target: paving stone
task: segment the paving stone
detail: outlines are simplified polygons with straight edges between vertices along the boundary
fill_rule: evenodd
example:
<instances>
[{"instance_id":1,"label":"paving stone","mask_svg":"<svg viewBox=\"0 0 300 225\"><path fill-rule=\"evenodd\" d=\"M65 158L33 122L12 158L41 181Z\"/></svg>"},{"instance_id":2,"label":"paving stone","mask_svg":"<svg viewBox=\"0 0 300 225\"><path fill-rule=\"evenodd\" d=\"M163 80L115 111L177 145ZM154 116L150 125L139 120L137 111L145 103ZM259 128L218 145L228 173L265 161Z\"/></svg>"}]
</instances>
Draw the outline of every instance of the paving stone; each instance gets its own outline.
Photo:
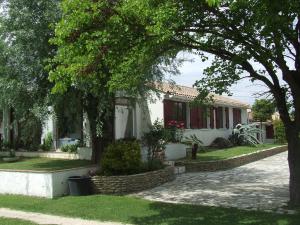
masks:
<instances>
[{"instance_id":1,"label":"paving stone","mask_svg":"<svg viewBox=\"0 0 300 225\"><path fill-rule=\"evenodd\" d=\"M240 167L225 171L189 173L178 175L175 181L167 183L159 187L148 190L135 194L135 195L146 199L159 201L213 206L234 207L243 209L273 211L284 207L289 198L288 188L289 182L289 172L287 158L287 152L285 152Z\"/></svg>"}]
</instances>

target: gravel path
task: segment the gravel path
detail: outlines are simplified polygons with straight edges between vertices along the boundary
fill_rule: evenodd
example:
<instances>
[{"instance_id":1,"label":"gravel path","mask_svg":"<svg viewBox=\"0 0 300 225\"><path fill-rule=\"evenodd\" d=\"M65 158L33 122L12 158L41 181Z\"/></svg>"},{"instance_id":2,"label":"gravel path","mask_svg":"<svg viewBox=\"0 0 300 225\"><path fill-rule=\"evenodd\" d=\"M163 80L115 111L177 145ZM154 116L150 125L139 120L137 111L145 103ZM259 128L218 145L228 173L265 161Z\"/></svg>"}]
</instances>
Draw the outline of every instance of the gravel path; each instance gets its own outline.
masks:
<instances>
[{"instance_id":1,"label":"gravel path","mask_svg":"<svg viewBox=\"0 0 300 225\"><path fill-rule=\"evenodd\" d=\"M9 218L20 219L30 221L38 224L45 225L122 225L121 223L109 222L103 222L86 220L80 219L63 217L59 216L48 215L44 214L27 212L20 211L7 209L3 208L0 208L0 217Z\"/></svg>"},{"instance_id":2,"label":"gravel path","mask_svg":"<svg viewBox=\"0 0 300 225\"><path fill-rule=\"evenodd\" d=\"M181 175L174 181L152 189L141 192L135 195L146 199L166 202L196 204L200 205L234 207L244 209L271 211L279 209L286 205L289 197L288 187L289 181L289 173L287 159L287 152L285 152L240 167L225 171L213 172L185 173Z\"/></svg>"}]
</instances>

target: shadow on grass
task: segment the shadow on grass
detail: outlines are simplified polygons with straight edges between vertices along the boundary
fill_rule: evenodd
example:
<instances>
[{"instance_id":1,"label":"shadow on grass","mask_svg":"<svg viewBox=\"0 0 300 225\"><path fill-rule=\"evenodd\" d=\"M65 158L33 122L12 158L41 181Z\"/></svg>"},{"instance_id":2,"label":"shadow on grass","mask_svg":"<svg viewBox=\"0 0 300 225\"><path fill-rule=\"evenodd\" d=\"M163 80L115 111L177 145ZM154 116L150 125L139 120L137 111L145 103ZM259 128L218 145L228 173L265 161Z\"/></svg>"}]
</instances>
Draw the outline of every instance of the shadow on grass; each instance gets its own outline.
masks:
<instances>
[{"instance_id":1,"label":"shadow on grass","mask_svg":"<svg viewBox=\"0 0 300 225\"><path fill-rule=\"evenodd\" d=\"M53 170L68 169L72 168L81 167L92 165L90 161L82 160L53 160L49 161L31 164L34 169L39 169L44 170L42 169Z\"/></svg>"},{"instance_id":2,"label":"shadow on grass","mask_svg":"<svg viewBox=\"0 0 300 225\"><path fill-rule=\"evenodd\" d=\"M169 204L154 202L150 204L150 209L155 211L154 215L145 216L141 218L135 217L131 217L130 220L131 223L141 225L155 225L159 224L172 225L201 225L199 224L208 225L243 225L247 224L256 225L300 225L300 215L282 215L278 214L254 211L250 211L240 210L233 208L223 208L187 205Z\"/></svg>"},{"instance_id":3,"label":"shadow on grass","mask_svg":"<svg viewBox=\"0 0 300 225\"><path fill-rule=\"evenodd\" d=\"M91 161L85 160L70 160L60 159L38 158L27 158L21 157L18 162L8 163L1 160L0 161L0 168L2 169L23 170L43 170L52 171L64 169L68 169L87 166L92 165Z\"/></svg>"}]
</instances>

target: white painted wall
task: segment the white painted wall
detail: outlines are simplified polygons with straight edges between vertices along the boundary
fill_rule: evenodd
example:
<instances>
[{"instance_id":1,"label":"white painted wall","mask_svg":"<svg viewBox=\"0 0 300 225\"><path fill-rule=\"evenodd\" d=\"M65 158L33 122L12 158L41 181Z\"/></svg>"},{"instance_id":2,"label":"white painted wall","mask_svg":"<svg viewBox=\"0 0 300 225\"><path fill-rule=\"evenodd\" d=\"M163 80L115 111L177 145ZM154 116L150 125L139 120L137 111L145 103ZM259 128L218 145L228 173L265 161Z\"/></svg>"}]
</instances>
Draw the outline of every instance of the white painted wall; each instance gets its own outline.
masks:
<instances>
[{"instance_id":1,"label":"white painted wall","mask_svg":"<svg viewBox=\"0 0 300 225\"><path fill-rule=\"evenodd\" d=\"M30 157L28 158L35 157L33 158L40 157L47 158L66 159L74 159L91 160L92 150L91 148L79 148L78 151L78 153L74 153L56 152L36 152L18 151L16 152L16 156L21 157ZM10 153L6 152L0 152L0 156L6 156Z\"/></svg>"},{"instance_id":2,"label":"white painted wall","mask_svg":"<svg viewBox=\"0 0 300 225\"><path fill-rule=\"evenodd\" d=\"M188 137L191 135L195 135L202 141L204 146L208 146L218 137L222 137L227 139L232 133L232 130L230 129L186 129L184 132L184 136L187 137Z\"/></svg>"},{"instance_id":3,"label":"white painted wall","mask_svg":"<svg viewBox=\"0 0 300 225\"><path fill-rule=\"evenodd\" d=\"M186 148L189 147L183 144L175 143L170 143L166 145L165 154L165 159L168 160L174 160L181 159L186 157Z\"/></svg>"},{"instance_id":4,"label":"white painted wall","mask_svg":"<svg viewBox=\"0 0 300 225\"><path fill-rule=\"evenodd\" d=\"M67 195L69 192L67 179L71 176L78 176L87 175L90 170L95 170L97 167L87 167L85 168L79 168L67 170L56 172L37 172L15 171L6 171L0 170L0 194L13 194L31 196L43 197L50 198L62 196Z\"/></svg>"}]
</instances>

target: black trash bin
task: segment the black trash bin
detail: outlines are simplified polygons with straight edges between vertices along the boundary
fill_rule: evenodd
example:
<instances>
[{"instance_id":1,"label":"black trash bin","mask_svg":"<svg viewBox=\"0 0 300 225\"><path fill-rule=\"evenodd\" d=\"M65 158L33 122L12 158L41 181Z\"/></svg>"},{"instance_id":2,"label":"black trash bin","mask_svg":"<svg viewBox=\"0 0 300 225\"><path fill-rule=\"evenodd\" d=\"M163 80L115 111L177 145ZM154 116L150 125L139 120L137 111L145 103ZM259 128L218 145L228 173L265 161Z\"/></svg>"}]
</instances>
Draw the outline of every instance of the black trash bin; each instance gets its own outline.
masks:
<instances>
[{"instance_id":1,"label":"black trash bin","mask_svg":"<svg viewBox=\"0 0 300 225\"><path fill-rule=\"evenodd\" d=\"M87 176L72 176L68 178L69 189L70 191L70 195L74 196L78 196L91 195L92 193L92 191L91 178Z\"/></svg>"}]
</instances>

